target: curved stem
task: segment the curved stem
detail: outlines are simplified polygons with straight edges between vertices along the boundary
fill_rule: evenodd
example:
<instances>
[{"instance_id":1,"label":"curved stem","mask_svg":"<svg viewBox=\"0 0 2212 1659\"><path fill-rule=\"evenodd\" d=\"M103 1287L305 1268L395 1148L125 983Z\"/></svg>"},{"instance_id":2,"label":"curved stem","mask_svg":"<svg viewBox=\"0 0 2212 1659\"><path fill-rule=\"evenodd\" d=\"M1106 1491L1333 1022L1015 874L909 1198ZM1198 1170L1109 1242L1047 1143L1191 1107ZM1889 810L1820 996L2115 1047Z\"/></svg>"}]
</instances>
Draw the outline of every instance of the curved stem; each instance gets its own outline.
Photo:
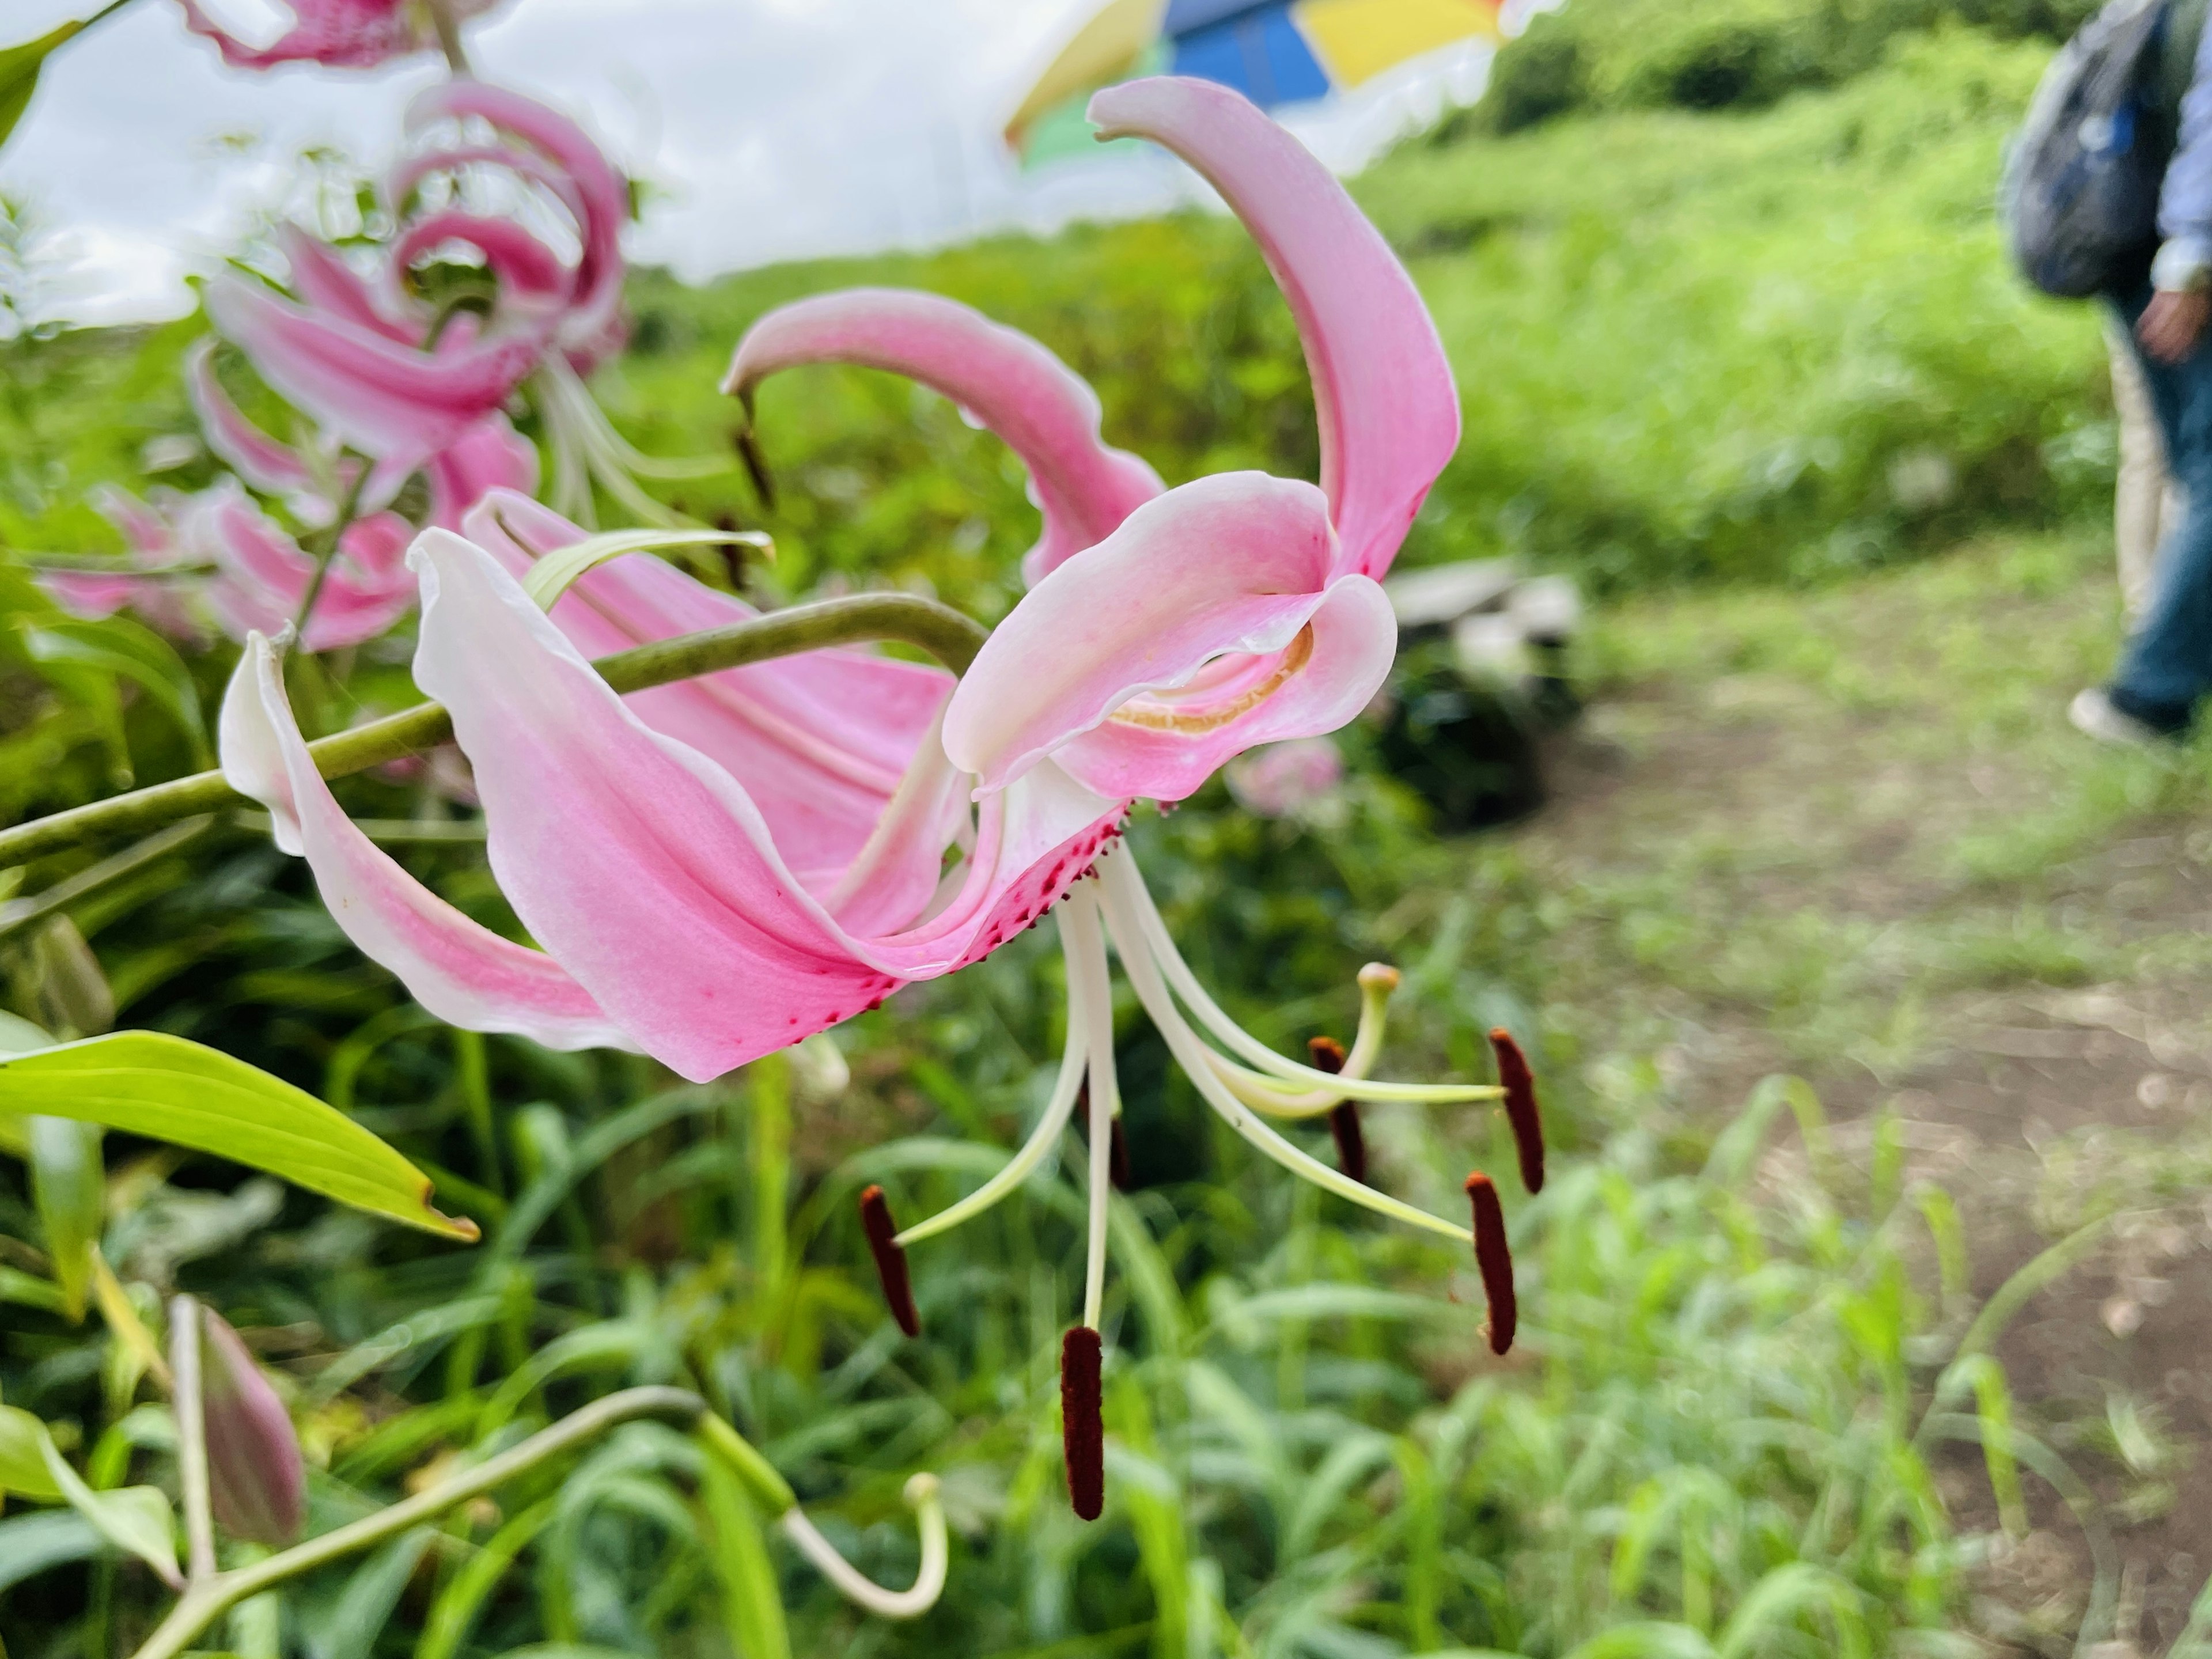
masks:
<instances>
[{"instance_id":1,"label":"curved stem","mask_svg":"<svg viewBox=\"0 0 2212 1659\"><path fill-rule=\"evenodd\" d=\"M178 1466L188 1547L188 1583L198 1585L216 1575L202 1370L203 1347L198 1304L189 1295L178 1295L170 1304L170 1338L173 1403L178 1441Z\"/></svg>"},{"instance_id":2,"label":"curved stem","mask_svg":"<svg viewBox=\"0 0 2212 1659\"><path fill-rule=\"evenodd\" d=\"M587 1406L487 1462L400 1503L255 1563L196 1582L136 1654L133 1659L177 1659L210 1624L238 1603L295 1576L396 1536L502 1484L550 1457L621 1422L643 1415L681 1414L696 1417L706 1410L703 1400L689 1391L663 1386L626 1389Z\"/></svg>"},{"instance_id":3,"label":"curved stem","mask_svg":"<svg viewBox=\"0 0 2212 1659\"><path fill-rule=\"evenodd\" d=\"M966 672L987 635L981 626L948 606L912 594L866 593L793 606L726 627L644 645L597 660L594 665L615 691L627 693L744 665L830 647L890 640L925 649L957 674ZM0 833L0 868L102 836L140 833L187 816L245 803L218 771L209 771L57 813ZM434 745L451 737L450 720L441 705L427 703L311 744L308 750L325 778L350 775Z\"/></svg>"},{"instance_id":4,"label":"curved stem","mask_svg":"<svg viewBox=\"0 0 2212 1659\"><path fill-rule=\"evenodd\" d=\"M305 634L317 602L341 549L343 535L354 522L371 469L365 459L357 465L331 524L316 535L321 545L317 549L315 567L292 623L292 631L300 640L301 651L306 651Z\"/></svg>"},{"instance_id":5,"label":"curved stem","mask_svg":"<svg viewBox=\"0 0 2212 1659\"><path fill-rule=\"evenodd\" d=\"M897 1620L915 1617L933 1607L945 1588L949 1557L949 1539L935 1476L918 1474L907 1483L905 1498L916 1510L922 1555L914 1586L904 1591L884 1590L851 1565L796 1505L784 1512L778 1524L800 1552L851 1601L881 1617Z\"/></svg>"}]
</instances>

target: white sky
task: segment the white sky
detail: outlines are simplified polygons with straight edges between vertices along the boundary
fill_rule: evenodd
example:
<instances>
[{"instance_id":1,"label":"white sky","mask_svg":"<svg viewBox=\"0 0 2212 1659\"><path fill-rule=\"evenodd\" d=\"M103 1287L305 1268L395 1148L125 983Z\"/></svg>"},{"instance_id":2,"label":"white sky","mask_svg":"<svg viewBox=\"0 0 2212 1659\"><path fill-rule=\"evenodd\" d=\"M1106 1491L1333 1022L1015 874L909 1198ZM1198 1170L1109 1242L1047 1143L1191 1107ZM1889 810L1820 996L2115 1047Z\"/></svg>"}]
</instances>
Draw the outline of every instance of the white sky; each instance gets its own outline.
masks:
<instances>
[{"instance_id":1,"label":"white sky","mask_svg":"<svg viewBox=\"0 0 2212 1659\"><path fill-rule=\"evenodd\" d=\"M1204 191L1178 164L1155 152L1018 172L997 134L1038 71L1101 0L514 0L467 34L477 72L580 117L623 167L657 191L627 245L634 259L669 264L690 280L786 258L951 242L982 230L1152 212ZM185 274L208 268L296 190L303 148L327 144L379 168L391 153L406 99L442 70L428 58L368 75L297 66L263 74L226 70L211 44L187 33L173 0L140 0L52 59L33 105L0 158L0 191L29 210L34 308L45 317L99 323L179 314L191 307ZM1479 90L1488 50L1452 47L1290 120L1334 166L1354 167L1408 125ZM0 44L13 44L91 9L91 0L0 0ZM266 40L286 21L277 0L210 0L209 10Z\"/></svg>"}]
</instances>

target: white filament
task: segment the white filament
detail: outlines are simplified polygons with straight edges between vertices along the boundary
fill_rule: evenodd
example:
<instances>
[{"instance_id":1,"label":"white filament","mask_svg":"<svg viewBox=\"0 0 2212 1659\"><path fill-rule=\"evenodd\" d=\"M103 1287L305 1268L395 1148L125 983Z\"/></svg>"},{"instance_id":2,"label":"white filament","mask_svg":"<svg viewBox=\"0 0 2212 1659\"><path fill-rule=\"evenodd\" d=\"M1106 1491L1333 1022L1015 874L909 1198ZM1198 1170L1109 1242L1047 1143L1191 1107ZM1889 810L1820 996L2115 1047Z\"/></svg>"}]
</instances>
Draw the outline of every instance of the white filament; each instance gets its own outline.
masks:
<instances>
[{"instance_id":1,"label":"white filament","mask_svg":"<svg viewBox=\"0 0 2212 1659\"><path fill-rule=\"evenodd\" d=\"M1065 910L1059 917L1064 958L1068 962L1067 1039L1054 1089L1034 1131L1013 1158L975 1193L898 1234L894 1243L903 1247L948 1231L997 1204L1020 1185L1056 1145L1069 1120L1085 1074L1089 1047L1084 1000L1074 993L1079 978Z\"/></svg>"},{"instance_id":2,"label":"white filament","mask_svg":"<svg viewBox=\"0 0 2212 1659\"><path fill-rule=\"evenodd\" d=\"M796 1505L784 1512L778 1523L794 1544L836 1589L855 1604L884 1619L908 1620L931 1609L945 1588L949 1559L948 1536L937 1477L925 1474L910 1478L904 1492L907 1502L916 1510L921 1558L915 1585L904 1591L891 1591L874 1583L846 1560Z\"/></svg>"},{"instance_id":3,"label":"white filament","mask_svg":"<svg viewBox=\"0 0 2212 1659\"><path fill-rule=\"evenodd\" d=\"M1115 881L1114 866L1101 859L1107 877L1101 896L1105 920L1132 986L1182 1068L1212 1107L1237 1133L1281 1166L1344 1199L1402 1222L1463 1242L1472 1243L1471 1231L1371 1188L1319 1162L1268 1128L1227 1086L1207 1059L1212 1052L1176 1006L1163 980L1141 916L1128 896L1133 880ZM1141 881L1133 881L1136 892L1143 893ZM1315 1075L1327 1082L1329 1074L1316 1072Z\"/></svg>"},{"instance_id":4,"label":"white filament","mask_svg":"<svg viewBox=\"0 0 2212 1659\"><path fill-rule=\"evenodd\" d=\"M1102 1319L1110 1188L1110 1139L1120 1103L1113 1052L1110 982L1097 896L1091 882L1082 881L1071 889L1062 914L1064 935L1068 940L1071 1005L1081 1001L1086 1029L1097 1034L1090 1044L1090 1157L1086 1265L1083 1324L1097 1331Z\"/></svg>"},{"instance_id":5,"label":"white filament","mask_svg":"<svg viewBox=\"0 0 2212 1659\"><path fill-rule=\"evenodd\" d=\"M1181 957L1126 847L1117 843L1097 860L1109 920L1115 931L1117 950L1124 941L1152 961L1195 1018L1218 1039L1260 1070L1303 1089L1370 1101L1443 1102L1497 1097L1502 1091L1492 1085L1412 1085L1347 1079L1287 1060L1238 1025L1211 997ZM1132 961L1129 952L1122 951L1125 965Z\"/></svg>"}]
</instances>

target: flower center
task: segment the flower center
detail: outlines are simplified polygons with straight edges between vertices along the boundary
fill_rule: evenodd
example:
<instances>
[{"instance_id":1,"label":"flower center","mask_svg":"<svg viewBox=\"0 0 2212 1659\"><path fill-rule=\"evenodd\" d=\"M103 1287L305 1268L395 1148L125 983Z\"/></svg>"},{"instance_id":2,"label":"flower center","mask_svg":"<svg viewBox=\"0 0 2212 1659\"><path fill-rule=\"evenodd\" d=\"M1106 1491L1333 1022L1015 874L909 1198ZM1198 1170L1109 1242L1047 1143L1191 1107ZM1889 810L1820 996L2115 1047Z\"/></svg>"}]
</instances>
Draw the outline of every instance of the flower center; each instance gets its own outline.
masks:
<instances>
[{"instance_id":1,"label":"flower center","mask_svg":"<svg viewBox=\"0 0 2212 1659\"><path fill-rule=\"evenodd\" d=\"M1161 702L1133 701L1109 716L1112 722L1141 728L1188 733L1200 733L1222 727L1263 702L1308 663L1313 652L1313 632L1310 623L1302 629L1285 650L1279 665L1265 680L1232 701L1203 710L1183 711Z\"/></svg>"}]
</instances>

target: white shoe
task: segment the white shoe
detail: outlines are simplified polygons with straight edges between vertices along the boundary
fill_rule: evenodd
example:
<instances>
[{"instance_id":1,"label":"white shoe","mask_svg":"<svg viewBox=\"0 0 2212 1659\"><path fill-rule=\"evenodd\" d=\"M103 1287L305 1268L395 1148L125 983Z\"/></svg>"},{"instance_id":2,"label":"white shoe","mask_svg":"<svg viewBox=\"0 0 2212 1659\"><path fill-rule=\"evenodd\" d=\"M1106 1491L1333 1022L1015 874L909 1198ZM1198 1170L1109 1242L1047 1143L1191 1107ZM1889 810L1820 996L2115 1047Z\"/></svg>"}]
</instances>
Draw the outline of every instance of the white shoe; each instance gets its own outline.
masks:
<instances>
[{"instance_id":1,"label":"white shoe","mask_svg":"<svg viewBox=\"0 0 2212 1659\"><path fill-rule=\"evenodd\" d=\"M2108 745L2160 752L2171 751L2178 744L2178 734L2166 732L2117 708L2104 687L2085 688L2073 700L2068 711L2069 722L2080 732Z\"/></svg>"}]
</instances>

